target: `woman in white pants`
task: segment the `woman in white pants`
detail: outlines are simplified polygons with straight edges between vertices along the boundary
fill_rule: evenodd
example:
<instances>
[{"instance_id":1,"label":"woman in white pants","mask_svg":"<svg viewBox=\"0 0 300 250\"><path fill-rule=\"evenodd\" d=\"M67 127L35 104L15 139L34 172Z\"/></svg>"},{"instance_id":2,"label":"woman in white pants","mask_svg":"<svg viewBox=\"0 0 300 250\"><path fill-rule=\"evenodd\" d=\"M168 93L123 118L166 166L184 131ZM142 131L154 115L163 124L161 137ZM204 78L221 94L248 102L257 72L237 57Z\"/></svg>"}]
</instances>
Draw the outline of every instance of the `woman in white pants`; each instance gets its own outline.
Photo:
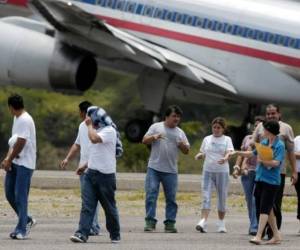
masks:
<instances>
[{"instance_id":1,"label":"woman in white pants","mask_svg":"<svg viewBox=\"0 0 300 250\"><path fill-rule=\"evenodd\" d=\"M215 187L218 197L218 214L219 220L217 226L217 231L221 233L225 233L227 232L224 219L226 211L226 203L229 181L229 165L228 160L234 150L231 138L224 135L226 127L225 119L221 117L217 117L212 122L212 134L204 138L199 153L195 157L196 161L204 157L205 157L202 176L202 205L201 218L195 229L205 234L207 231L207 221L211 206L211 197L213 188Z\"/></svg>"}]
</instances>

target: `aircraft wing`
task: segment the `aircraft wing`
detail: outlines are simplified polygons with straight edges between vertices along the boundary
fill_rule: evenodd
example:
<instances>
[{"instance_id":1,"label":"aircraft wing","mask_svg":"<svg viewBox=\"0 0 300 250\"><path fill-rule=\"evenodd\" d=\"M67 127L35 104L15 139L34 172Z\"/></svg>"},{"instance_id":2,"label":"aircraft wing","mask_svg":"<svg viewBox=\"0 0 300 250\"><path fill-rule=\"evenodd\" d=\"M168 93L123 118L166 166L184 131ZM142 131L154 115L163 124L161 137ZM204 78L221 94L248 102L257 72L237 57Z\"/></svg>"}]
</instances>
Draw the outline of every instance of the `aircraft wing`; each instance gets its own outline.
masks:
<instances>
[{"instance_id":1,"label":"aircraft wing","mask_svg":"<svg viewBox=\"0 0 300 250\"><path fill-rule=\"evenodd\" d=\"M205 66L173 51L167 49L153 44L114 27L106 23L102 20L95 16L82 10L82 9L71 3L66 1L48 0L31 0L30 5L52 25L54 26L58 33L59 40L65 43L83 50L87 50L98 57L113 58L117 56L125 59L129 59L139 64L158 70L167 70L201 85L206 82L214 85L233 94L237 94L236 90L230 83L228 78Z\"/></svg>"}]
</instances>

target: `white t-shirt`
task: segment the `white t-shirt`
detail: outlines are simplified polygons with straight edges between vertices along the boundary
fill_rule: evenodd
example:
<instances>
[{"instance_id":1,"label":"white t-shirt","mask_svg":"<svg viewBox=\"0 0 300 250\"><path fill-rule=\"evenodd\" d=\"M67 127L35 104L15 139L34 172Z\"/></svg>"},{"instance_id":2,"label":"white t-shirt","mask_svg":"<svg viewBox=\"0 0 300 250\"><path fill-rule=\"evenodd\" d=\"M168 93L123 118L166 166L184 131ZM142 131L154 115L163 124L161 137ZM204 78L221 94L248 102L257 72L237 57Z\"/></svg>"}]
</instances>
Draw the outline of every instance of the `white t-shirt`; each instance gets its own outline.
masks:
<instances>
[{"instance_id":1,"label":"white t-shirt","mask_svg":"<svg viewBox=\"0 0 300 250\"><path fill-rule=\"evenodd\" d=\"M164 122L159 122L151 125L149 129L145 135L150 136L156 134L162 134L163 138L153 142L151 146L151 152L148 164L148 167L161 172L172 173L177 173L178 171L177 162L177 158L179 149L177 144L182 141L189 145L188 140L183 130L178 127L172 128L165 126Z\"/></svg>"},{"instance_id":2,"label":"white t-shirt","mask_svg":"<svg viewBox=\"0 0 300 250\"><path fill-rule=\"evenodd\" d=\"M220 137L216 137L212 135L210 135L205 137L200 148L200 152L205 153L205 158L203 167L203 171L214 172L229 172L229 164L227 160L224 164L219 164L218 162L221 158L225 157L226 152L234 149L231 138L227 136L223 135Z\"/></svg>"},{"instance_id":3,"label":"white t-shirt","mask_svg":"<svg viewBox=\"0 0 300 250\"><path fill-rule=\"evenodd\" d=\"M117 137L116 130L111 126L106 126L106 127L98 129L97 132L98 136L102 139L102 143L97 143L95 144L91 143L89 149L88 168L91 169L96 170L102 173L107 174L115 173L116 171L116 143Z\"/></svg>"},{"instance_id":4,"label":"white t-shirt","mask_svg":"<svg viewBox=\"0 0 300 250\"><path fill-rule=\"evenodd\" d=\"M294 148L295 152L300 152L300 136L297 136L294 140ZM300 172L300 159L297 159L296 162L297 172Z\"/></svg>"},{"instance_id":5,"label":"white t-shirt","mask_svg":"<svg viewBox=\"0 0 300 250\"><path fill-rule=\"evenodd\" d=\"M80 146L80 157L79 166L81 166L88 162L88 158L89 148L91 144L91 143L88 136L88 128L85 123L84 121L80 123L76 140L75 139L75 144L76 144Z\"/></svg>"},{"instance_id":6,"label":"white t-shirt","mask_svg":"<svg viewBox=\"0 0 300 250\"><path fill-rule=\"evenodd\" d=\"M16 134L18 138L22 138L26 140L24 147L20 153L19 152L18 158L13 159L13 163L23 166L30 169L35 169L36 167L36 134L35 125L33 120L31 116L25 111L18 117L15 116L14 119L12 129L12 137Z\"/></svg>"}]
</instances>

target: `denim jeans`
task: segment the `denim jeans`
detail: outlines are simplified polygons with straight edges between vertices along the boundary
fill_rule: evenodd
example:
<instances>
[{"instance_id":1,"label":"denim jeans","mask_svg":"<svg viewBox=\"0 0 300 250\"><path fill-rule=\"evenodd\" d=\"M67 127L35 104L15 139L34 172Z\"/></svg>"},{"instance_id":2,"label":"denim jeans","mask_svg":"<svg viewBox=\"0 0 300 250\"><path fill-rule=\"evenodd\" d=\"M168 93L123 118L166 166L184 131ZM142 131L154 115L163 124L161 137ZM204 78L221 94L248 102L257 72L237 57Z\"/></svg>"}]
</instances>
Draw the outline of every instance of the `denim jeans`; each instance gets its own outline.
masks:
<instances>
[{"instance_id":1,"label":"denim jeans","mask_svg":"<svg viewBox=\"0 0 300 250\"><path fill-rule=\"evenodd\" d=\"M93 219L92 228L91 226L91 231L97 234L100 232L100 225L98 221L98 217L100 208L100 204L98 201L95 213ZM81 191L82 193L82 189L84 178L83 179L84 174L82 175L80 175L80 179Z\"/></svg>"},{"instance_id":2,"label":"denim jeans","mask_svg":"<svg viewBox=\"0 0 300 250\"><path fill-rule=\"evenodd\" d=\"M249 171L247 176L242 176L241 179L242 185L244 190L246 203L247 203L248 215L250 222L249 233L252 232L257 232L258 225L256 215L256 209L254 193L255 183L255 171Z\"/></svg>"},{"instance_id":3,"label":"denim jeans","mask_svg":"<svg viewBox=\"0 0 300 250\"><path fill-rule=\"evenodd\" d=\"M87 239L89 234L92 224L98 201L99 201L104 210L106 218L106 227L109 233L111 239L116 239L120 237L120 230L118 210L116 206L115 196L116 184L116 179L115 174L104 174L96 170L88 169L83 178L83 183L81 193L82 202L82 206L80 215L79 228L77 232L83 234Z\"/></svg>"},{"instance_id":4,"label":"denim jeans","mask_svg":"<svg viewBox=\"0 0 300 250\"><path fill-rule=\"evenodd\" d=\"M156 208L157 200L159 192L159 186L161 181L164 191L166 203L165 216L166 219L165 222L176 222L177 207L176 198L177 189L178 181L178 175L173 173L160 172L148 167L147 172L145 184L146 199L145 203L146 211L146 220L151 220L156 222L157 220L155 219L156 215Z\"/></svg>"},{"instance_id":5,"label":"denim jeans","mask_svg":"<svg viewBox=\"0 0 300 250\"><path fill-rule=\"evenodd\" d=\"M17 225L15 229L15 233L21 233L24 237L26 234L26 224L32 219L28 215L28 199L30 187L31 179L33 172L33 170L13 163L10 171L7 171L5 179L5 194L7 199L9 203L16 213L18 217L18 221Z\"/></svg>"}]
</instances>

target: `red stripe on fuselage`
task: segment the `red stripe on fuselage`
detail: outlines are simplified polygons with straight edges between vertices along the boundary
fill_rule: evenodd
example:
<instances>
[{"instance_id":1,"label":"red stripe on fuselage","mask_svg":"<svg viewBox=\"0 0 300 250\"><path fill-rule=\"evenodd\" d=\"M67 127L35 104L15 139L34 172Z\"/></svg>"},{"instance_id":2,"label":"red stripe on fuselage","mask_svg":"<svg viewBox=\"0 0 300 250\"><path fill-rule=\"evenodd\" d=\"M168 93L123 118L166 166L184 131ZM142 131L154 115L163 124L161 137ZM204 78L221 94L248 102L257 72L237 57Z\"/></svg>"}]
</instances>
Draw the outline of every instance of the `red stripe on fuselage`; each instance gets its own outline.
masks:
<instances>
[{"instance_id":1,"label":"red stripe on fuselage","mask_svg":"<svg viewBox=\"0 0 300 250\"><path fill-rule=\"evenodd\" d=\"M110 24L117 27L134 31L136 31L154 35L172 39L189 43L203 46L235 53L262 59L296 67L300 67L300 59L293 57L270 52L252 48L247 47L214 40L182 33L164 29L146 25L136 23L118 19L105 16L98 16L102 19L105 20Z\"/></svg>"},{"instance_id":2,"label":"red stripe on fuselage","mask_svg":"<svg viewBox=\"0 0 300 250\"><path fill-rule=\"evenodd\" d=\"M22 6L26 7L28 2L28 0L7 0L6 3L12 5Z\"/></svg>"}]
</instances>

